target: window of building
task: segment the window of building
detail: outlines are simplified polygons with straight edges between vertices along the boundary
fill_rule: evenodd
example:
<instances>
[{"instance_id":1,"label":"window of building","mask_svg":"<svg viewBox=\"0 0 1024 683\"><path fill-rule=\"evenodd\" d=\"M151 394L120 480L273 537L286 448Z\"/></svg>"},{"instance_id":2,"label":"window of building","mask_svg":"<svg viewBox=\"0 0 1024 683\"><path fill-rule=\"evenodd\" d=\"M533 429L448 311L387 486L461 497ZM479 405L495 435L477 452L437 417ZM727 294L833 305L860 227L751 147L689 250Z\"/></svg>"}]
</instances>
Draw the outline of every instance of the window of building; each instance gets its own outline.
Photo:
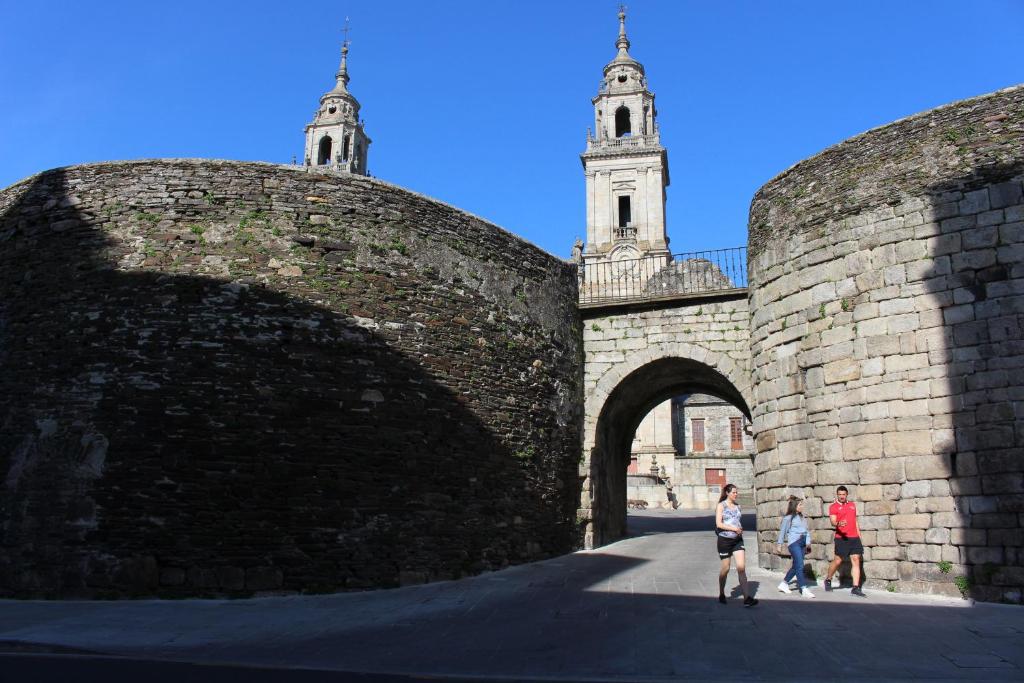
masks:
<instances>
[{"instance_id":1,"label":"window of building","mask_svg":"<svg viewBox=\"0 0 1024 683\"><path fill-rule=\"evenodd\" d=\"M618 196L618 227L624 228L630 226L631 222L631 201L629 196Z\"/></svg>"},{"instance_id":2,"label":"window of building","mask_svg":"<svg viewBox=\"0 0 1024 683\"><path fill-rule=\"evenodd\" d=\"M738 417L732 417L730 420L730 427L731 449L734 450L743 450L743 419Z\"/></svg>"},{"instance_id":3,"label":"window of building","mask_svg":"<svg viewBox=\"0 0 1024 683\"><path fill-rule=\"evenodd\" d=\"M615 137L618 138L630 135L631 133L630 112L627 106L620 106L615 113Z\"/></svg>"},{"instance_id":4,"label":"window of building","mask_svg":"<svg viewBox=\"0 0 1024 683\"><path fill-rule=\"evenodd\" d=\"M705 471L706 485L710 487L714 486L723 487L726 483L726 470L722 468L706 468Z\"/></svg>"},{"instance_id":5,"label":"window of building","mask_svg":"<svg viewBox=\"0 0 1024 683\"><path fill-rule=\"evenodd\" d=\"M332 140L330 136L324 136L319 143L317 165L322 165L329 164L331 160Z\"/></svg>"},{"instance_id":6,"label":"window of building","mask_svg":"<svg viewBox=\"0 0 1024 683\"><path fill-rule=\"evenodd\" d=\"M627 474L638 474L638 459L636 455L631 456L629 464L627 468Z\"/></svg>"},{"instance_id":7,"label":"window of building","mask_svg":"<svg viewBox=\"0 0 1024 683\"><path fill-rule=\"evenodd\" d=\"M350 156L350 148L351 136L346 134L343 141L343 151L342 156L343 160L347 161Z\"/></svg>"},{"instance_id":8,"label":"window of building","mask_svg":"<svg viewBox=\"0 0 1024 683\"><path fill-rule=\"evenodd\" d=\"M705 449L705 443L704 418L695 418L691 420L691 432L692 452L703 452Z\"/></svg>"}]
</instances>

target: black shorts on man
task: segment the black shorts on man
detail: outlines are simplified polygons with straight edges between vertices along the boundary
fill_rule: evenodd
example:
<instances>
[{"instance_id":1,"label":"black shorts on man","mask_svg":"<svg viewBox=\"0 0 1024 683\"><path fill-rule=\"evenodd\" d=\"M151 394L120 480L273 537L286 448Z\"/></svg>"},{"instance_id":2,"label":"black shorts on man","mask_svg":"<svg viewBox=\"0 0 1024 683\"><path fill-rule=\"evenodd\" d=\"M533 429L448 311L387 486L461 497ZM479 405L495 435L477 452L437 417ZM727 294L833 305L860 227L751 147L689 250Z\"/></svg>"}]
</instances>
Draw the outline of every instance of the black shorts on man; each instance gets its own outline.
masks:
<instances>
[{"instance_id":1,"label":"black shorts on man","mask_svg":"<svg viewBox=\"0 0 1024 683\"><path fill-rule=\"evenodd\" d=\"M835 539L835 555L843 558L847 558L851 555L864 555L864 549L860 537L847 538L837 537Z\"/></svg>"},{"instance_id":2,"label":"black shorts on man","mask_svg":"<svg viewBox=\"0 0 1024 683\"><path fill-rule=\"evenodd\" d=\"M728 537L718 536L717 543L718 554L721 559L725 559L729 557L735 552L745 550L742 537L738 537L732 538Z\"/></svg>"}]
</instances>

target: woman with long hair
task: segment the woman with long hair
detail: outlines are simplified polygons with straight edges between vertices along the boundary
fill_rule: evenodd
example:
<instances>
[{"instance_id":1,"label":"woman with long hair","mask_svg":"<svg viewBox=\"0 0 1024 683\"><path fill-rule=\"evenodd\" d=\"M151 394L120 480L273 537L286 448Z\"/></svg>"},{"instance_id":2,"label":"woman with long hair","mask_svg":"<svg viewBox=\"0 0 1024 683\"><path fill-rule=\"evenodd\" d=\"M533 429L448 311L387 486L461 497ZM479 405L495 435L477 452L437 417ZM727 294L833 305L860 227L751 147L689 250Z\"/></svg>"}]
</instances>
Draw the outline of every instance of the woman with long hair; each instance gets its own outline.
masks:
<instances>
[{"instance_id":1,"label":"woman with long hair","mask_svg":"<svg viewBox=\"0 0 1024 683\"><path fill-rule=\"evenodd\" d=\"M725 585L731 562L731 558L735 556L737 573L744 598L743 603L744 607L752 607L759 601L749 594L745 566L745 553L742 536L741 510L736 501L738 497L738 488L731 483L724 486L716 508L716 528L718 553L721 561L719 573L719 602L726 605Z\"/></svg>"},{"instance_id":2,"label":"woman with long hair","mask_svg":"<svg viewBox=\"0 0 1024 683\"><path fill-rule=\"evenodd\" d=\"M806 584L804 565L805 552L810 550L810 536L805 518L803 514L804 506L804 501L796 496L790 496L788 503L786 514L782 521L777 541L778 550L781 551L784 544L788 547L792 560L792 565L778 586L779 591L786 593L791 593L789 582L795 577L801 594L804 598L811 598L815 597Z\"/></svg>"}]
</instances>

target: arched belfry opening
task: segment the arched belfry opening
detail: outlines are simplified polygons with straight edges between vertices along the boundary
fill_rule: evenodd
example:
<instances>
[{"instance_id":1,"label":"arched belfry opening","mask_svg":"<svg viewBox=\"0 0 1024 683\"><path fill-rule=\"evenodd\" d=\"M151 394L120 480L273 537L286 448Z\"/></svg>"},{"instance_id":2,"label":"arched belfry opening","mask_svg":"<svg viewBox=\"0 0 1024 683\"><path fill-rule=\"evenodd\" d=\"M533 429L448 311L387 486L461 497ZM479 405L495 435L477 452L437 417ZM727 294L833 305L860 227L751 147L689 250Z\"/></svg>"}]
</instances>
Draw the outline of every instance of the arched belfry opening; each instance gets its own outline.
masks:
<instances>
[{"instance_id":1,"label":"arched belfry opening","mask_svg":"<svg viewBox=\"0 0 1024 683\"><path fill-rule=\"evenodd\" d=\"M615 113L615 137L618 138L632 134L630 115L630 109L623 105L618 108Z\"/></svg>"},{"instance_id":2,"label":"arched belfry opening","mask_svg":"<svg viewBox=\"0 0 1024 683\"><path fill-rule=\"evenodd\" d=\"M734 407L745 425L749 423L750 409L746 399L729 379L713 367L688 358L669 357L655 360L635 370L621 380L608 395L598 415L589 456L590 503L592 524L591 535L588 544L596 547L619 539L627 534L627 507L630 503L629 490L633 486L629 476L645 476L646 465L637 471L634 450L634 438L642 421L656 406L672 400L673 410L682 397L694 396L713 397L721 404ZM675 458L692 458L684 464L702 477L705 473L704 465L718 462L712 458L692 457L694 446ZM736 425L725 418L725 435ZM670 471L679 463L661 462ZM711 489L715 484L709 480L705 489ZM685 438L692 440L695 435L689 432ZM672 439L681 438L681 434L673 433ZM652 471L651 476L657 478L658 474Z\"/></svg>"},{"instance_id":3,"label":"arched belfry opening","mask_svg":"<svg viewBox=\"0 0 1024 683\"><path fill-rule=\"evenodd\" d=\"M332 144L332 140L330 136L324 136L320 141L318 149L317 161L317 165L325 165L331 163Z\"/></svg>"}]
</instances>

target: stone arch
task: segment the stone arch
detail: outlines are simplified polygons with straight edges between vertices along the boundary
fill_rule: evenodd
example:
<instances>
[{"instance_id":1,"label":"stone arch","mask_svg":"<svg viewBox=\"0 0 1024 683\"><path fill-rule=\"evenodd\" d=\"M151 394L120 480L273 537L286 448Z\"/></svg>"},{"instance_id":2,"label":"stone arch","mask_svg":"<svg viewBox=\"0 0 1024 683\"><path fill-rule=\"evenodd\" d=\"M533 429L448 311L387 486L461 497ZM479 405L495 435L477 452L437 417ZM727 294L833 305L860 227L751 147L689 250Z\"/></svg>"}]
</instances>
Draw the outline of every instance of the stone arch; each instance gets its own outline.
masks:
<instances>
[{"instance_id":1,"label":"stone arch","mask_svg":"<svg viewBox=\"0 0 1024 683\"><path fill-rule=\"evenodd\" d=\"M587 397L586 411L584 475L586 479L581 506L584 516L589 518L585 536L586 547L595 547L612 541L624 535L626 510L626 466L633 434L646 413L657 404L679 393L699 391L716 395L731 402L749 417L752 405L749 379L745 370L727 355L685 342L674 342L637 352L627 361L613 366L598 381Z\"/></svg>"}]
</instances>

